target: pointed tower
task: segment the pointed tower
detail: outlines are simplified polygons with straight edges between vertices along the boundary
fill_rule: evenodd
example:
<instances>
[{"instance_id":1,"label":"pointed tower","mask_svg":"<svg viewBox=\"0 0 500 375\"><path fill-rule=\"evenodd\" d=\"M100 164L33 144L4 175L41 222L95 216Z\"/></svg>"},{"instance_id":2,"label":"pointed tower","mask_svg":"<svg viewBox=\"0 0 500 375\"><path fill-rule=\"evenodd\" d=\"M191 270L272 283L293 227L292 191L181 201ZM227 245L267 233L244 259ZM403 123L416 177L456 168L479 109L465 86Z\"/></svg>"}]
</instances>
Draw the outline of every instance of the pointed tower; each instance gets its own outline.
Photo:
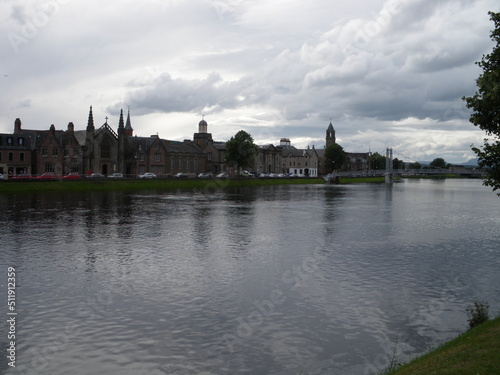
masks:
<instances>
[{"instance_id":1,"label":"pointed tower","mask_svg":"<svg viewBox=\"0 0 500 375\"><path fill-rule=\"evenodd\" d=\"M120 113L119 122L118 131L118 135L122 135L124 132L124 122L123 113L123 109L121 109Z\"/></svg>"},{"instance_id":2,"label":"pointed tower","mask_svg":"<svg viewBox=\"0 0 500 375\"><path fill-rule=\"evenodd\" d=\"M89 116L88 117L87 132L91 131L93 132L95 130L93 117L92 106L90 106Z\"/></svg>"},{"instance_id":3,"label":"pointed tower","mask_svg":"<svg viewBox=\"0 0 500 375\"><path fill-rule=\"evenodd\" d=\"M86 131L86 135L84 152L83 159L83 173L90 173L94 168L94 164L93 166L94 160L94 132L95 130L93 116L92 107L91 105L89 113L87 126Z\"/></svg>"},{"instance_id":4,"label":"pointed tower","mask_svg":"<svg viewBox=\"0 0 500 375\"><path fill-rule=\"evenodd\" d=\"M131 125L130 116L130 111L128 108L128 111L126 123L124 131L125 131L125 135L130 136L130 137L133 136L133 129Z\"/></svg>"},{"instance_id":5,"label":"pointed tower","mask_svg":"<svg viewBox=\"0 0 500 375\"><path fill-rule=\"evenodd\" d=\"M335 131L331 122L330 120L330 123L326 131L326 147L327 147L332 144L335 144L336 142Z\"/></svg>"}]
</instances>

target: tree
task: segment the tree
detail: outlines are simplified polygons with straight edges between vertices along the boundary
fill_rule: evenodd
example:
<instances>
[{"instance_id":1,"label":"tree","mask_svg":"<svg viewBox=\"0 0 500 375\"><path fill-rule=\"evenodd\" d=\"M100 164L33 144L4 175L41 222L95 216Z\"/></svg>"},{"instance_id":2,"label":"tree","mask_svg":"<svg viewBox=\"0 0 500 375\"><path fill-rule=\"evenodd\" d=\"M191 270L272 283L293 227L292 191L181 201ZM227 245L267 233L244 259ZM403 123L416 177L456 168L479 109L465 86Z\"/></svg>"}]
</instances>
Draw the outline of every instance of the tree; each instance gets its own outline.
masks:
<instances>
[{"instance_id":1,"label":"tree","mask_svg":"<svg viewBox=\"0 0 500 375\"><path fill-rule=\"evenodd\" d=\"M482 149L472 146L472 150L478 155L478 163L481 168L485 168L486 174L483 183L488 186L492 187L494 191L500 188L500 75L500 13L489 12L490 18L495 23L495 29L491 31L490 37L496 43L491 53L483 56L481 61L476 63L483 71L476 80L477 90L472 97L463 97L466 103L467 108L472 109L473 112L470 117L470 122L486 132L490 139L484 139L484 145Z\"/></svg>"},{"instance_id":2,"label":"tree","mask_svg":"<svg viewBox=\"0 0 500 375\"><path fill-rule=\"evenodd\" d=\"M404 169L405 165L404 161L397 159L399 158L394 158L393 161L393 169Z\"/></svg>"},{"instance_id":3,"label":"tree","mask_svg":"<svg viewBox=\"0 0 500 375\"><path fill-rule=\"evenodd\" d=\"M410 170L411 169L421 169L422 167L422 166L419 162L415 162L409 165Z\"/></svg>"},{"instance_id":4,"label":"tree","mask_svg":"<svg viewBox=\"0 0 500 375\"><path fill-rule=\"evenodd\" d=\"M251 166L258 151L258 147L254 144L252 136L248 133L240 129L230 140L226 142L226 155L225 159L227 164L236 166L238 175L239 177L241 168L247 168Z\"/></svg>"},{"instance_id":5,"label":"tree","mask_svg":"<svg viewBox=\"0 0 500 375\"><path fill-rule=\"evenodd\" d=\"M375 152L368 158L369 168L372 170L385 170L386 168L386 157L381 155L377 152Z\"/></svg>"},{"instance_id":6,"label":"tree","mask_svg":"<svg viewBox=\"0 0 500 375\"><path fill-rule=\"evenodd\" d=\"M325 173L333 170L340 170L344 164L346 160L346 153L340 145L335 143L328 146L325 150L324 156L325 158Z\"/></svg>"},{"instance_id":7,"label":"tree","mask_svg":"<svg viewBox=\"0 0 500 375\"><path fill-rule=\"evenodd\" d=\"M447 165L444 159L442 158L435 158L429 165L435 168L443 168L443 169L447 167Z\"/></svg>"}]
</instances>

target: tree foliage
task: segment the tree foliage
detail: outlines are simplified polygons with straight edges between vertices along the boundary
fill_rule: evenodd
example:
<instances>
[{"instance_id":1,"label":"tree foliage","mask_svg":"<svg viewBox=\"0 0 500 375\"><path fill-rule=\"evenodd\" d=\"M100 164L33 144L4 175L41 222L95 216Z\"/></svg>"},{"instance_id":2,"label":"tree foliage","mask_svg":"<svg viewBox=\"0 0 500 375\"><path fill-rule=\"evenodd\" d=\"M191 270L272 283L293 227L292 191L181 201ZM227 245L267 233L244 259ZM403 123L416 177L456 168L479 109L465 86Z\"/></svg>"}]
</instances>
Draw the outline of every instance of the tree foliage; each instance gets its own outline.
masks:
<instances>
[{"instance_id":1,"label":"tree foliage","mask_svg":"<svg viewBox=\"0 0 500 375\"><path fill-rule=\"evenodd\" d=\"M240 168L247 168L251 166L258 151L258 147L254 144L252 136L248 133L240 129L229 141L226 142L226 163L236 166L238 171L238 177L240 174Z\"/></svg>"},{"instance_id":2,"label":"tree foliage","mask_svg":"<svg viewBox=\"0 0 500 375\"><path fill-rule=\"evenodd\" d=\"M410 170L411 169L421 169L422 167L422 166L419 162L415 162L409 165Z\"/></svg>"},{"instance_id":3,"label":"tree foliage","mask_svg":"<svg viewBox=\"0 0 500 375\"><path fill-rule=\"evenodd\" d=\"M381 155L377 152L375 152L368 158L369 168L372 170L385 170L386 168L386 157Z\"/></svg>"},{"instance_id":4,"label":"tree foliage","mask_svg":"<svg viewBox=\"0 0 500 375\"><path fill-rule=\"evenodd\" d=\"M500 13L489 12L490 18L495 23L495 28L491 32L490 37L496 43L491 53L483 56L481 61L476 63L484 70L476 80L477 90L473 96L463 98L466 102L466 107L473 110L470 118L470 122L486 132L490 139L485 139L482 149L477 147L472 147L473 151L478 155L478 163L480 167L485 168L486 174L484 184L493 187L493 190L500 189Z\"/></svg>"},{"instance_id":5,"label":"tree foliage","mask_svg":"<svg viewBox=\"0 0 500 375\"><path fill-rule=\"evenodd\" d=\"M429 165L436 168L443 168L443 169L447 167L447 164L443 158L435 158Z\"/></svg>"},{"instance_id":6,"label":"tree foliage","mask_svg":"<svg viewBox=\"0 0 500 375\"><path fill-rule=\"evenodd\" d=\"M346 160L346 153L340 145L335 143L328 146L325 150L324 156L325 158L325 172L336 171L341 170Z\"/></svg>"}]
</instances>

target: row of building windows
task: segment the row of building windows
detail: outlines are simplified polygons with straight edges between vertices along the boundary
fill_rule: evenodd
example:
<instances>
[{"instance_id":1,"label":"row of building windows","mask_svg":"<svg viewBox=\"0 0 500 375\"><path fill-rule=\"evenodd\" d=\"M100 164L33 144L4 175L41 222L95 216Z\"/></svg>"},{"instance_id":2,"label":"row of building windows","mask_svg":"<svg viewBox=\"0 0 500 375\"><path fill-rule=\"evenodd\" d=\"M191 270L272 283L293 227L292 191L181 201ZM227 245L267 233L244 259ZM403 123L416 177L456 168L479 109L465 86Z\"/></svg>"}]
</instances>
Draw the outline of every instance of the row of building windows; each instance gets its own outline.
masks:
<instances>
[{"instance_id":1,"label":"row of building windows","mask_svg":"<svg viewBox=\"0 0 500 375\"><path fill-rule=\"evenodd\" d=\"M44 172L54 173L55 171L55 164L53 163L45 163L44 168ZM77 173L80 172L81 168L82 167L78 164L71 164L69 170L70 168L69 172L73 172Z\"/></svg>"},{"instance_id":2,"label":"row of building windows","mask_svg":"<svg viewBox=\"0 0 500 375\"><path fill-rule=\"evenodd\" d=\"M14 146L14 137L6 137L6 145L9 146ZM17 146L21 146L22 148L25 144L25 140L24 137L18 137L17 140ZM3 140L2 136L1 138L0 136L0 146L2 146Z\"/></svg>"},{"instance_id":3,"label":"row of building windows","mask_svg":"<svg viewBox=\"0 0 500 375\"><path fill-rule=\"evenodd\" d=\"M19 152L18 155L18 160L16 161L23 162L25 161L25 153L23 152ZM8 152L7 155L7 160L10 162L14 162L14 153L12 152ZM0 151L0 162L3 161L3 152Z\"/></svg>"},{"instance_id":4,"label":"row of building windows","mask_svg":"<svg viewBox=\"0 0 500 375\"><path fill-rule=\"evenodd\" d=\"M170 158L170 172L174 172L175 170L179 171L188 172L197 172L198 166L198 160L195 158L192 159L188 158L182 159L184 158ZM165 173L163 165L152 165L150 171L151 172L160 175ZM139 165L139 174L147 173L145 165ZM177 165L177 169L175 168Z\"/></svg>"},{"instance_id":5,"label":"row of building windows","mask_svg":"<svg viewBox=\"0 0 500 375\"><path fill-rule=\"evenodd\" d=\"M54 148L52 151L52 157L54 158L58 158L59 156L59 150L58 148ZM43 158L47 158L49 155L49 149L47 148L43 148L42 151L42 156ZM68 158L70 154L70 150L68 149L63 149L63 156L66 158ZM73 149L72 157L76 159L79 155L78 149Z\"/></svg>"}]
</instances>

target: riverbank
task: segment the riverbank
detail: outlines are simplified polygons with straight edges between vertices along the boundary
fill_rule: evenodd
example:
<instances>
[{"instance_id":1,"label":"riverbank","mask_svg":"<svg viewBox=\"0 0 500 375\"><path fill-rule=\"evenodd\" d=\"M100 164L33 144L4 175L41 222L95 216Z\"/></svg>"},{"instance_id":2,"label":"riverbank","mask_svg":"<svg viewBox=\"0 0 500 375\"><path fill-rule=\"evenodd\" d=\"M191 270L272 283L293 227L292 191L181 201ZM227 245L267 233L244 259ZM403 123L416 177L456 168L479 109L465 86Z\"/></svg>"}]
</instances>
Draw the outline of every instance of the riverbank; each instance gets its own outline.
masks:
<instances>
[{"instance_id":1,"label":"riverbank","mask_svg":"<svg viewBox=\"0 0 500 375\"><path fill-rule=\"evenodd\" d=\"M500 347L500 317L484 323L462 334L458 337L446 343L429 353L387 374L388 375L463 375L476 374L487 375L500 374L500 357L498 351Z\"/></svg>"},{"instance_id":2,"label":"riverbank","mask_svg":"<svg viewBox=\"0 0 500 375\"><path fill-rule=\"evenodd\" d=\"M127 190L127 191L148 190L165 190L188 189L196 189L207 191L228 187L249 186L281 185L294 184L322 184L326 182L320 178L290 178L270 179L248 178L242 178L240 179L158 179L146 180L134 179L112 180L105 179L99 180L65 181L5 181L0 183L0 194L5 193L22 193L45 192L72 192Z\"/></svg>"}]
</instances>

